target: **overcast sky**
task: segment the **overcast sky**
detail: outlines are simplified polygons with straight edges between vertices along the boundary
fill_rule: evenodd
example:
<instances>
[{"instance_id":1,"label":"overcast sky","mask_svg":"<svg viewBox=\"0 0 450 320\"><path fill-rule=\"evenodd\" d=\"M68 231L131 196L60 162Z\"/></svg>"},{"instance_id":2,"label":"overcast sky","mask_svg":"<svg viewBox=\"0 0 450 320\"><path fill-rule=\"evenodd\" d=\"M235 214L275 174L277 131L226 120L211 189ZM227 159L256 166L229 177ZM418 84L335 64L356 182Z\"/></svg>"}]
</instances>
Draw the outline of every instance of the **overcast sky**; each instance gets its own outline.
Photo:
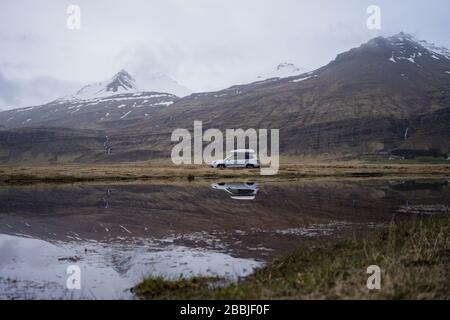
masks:
<instances>
[{"instance_id":1,"label":"overcast sky","mask_svg":"<svg viewBox=\"0 0 450 320\"><path fill-rule=\"evenodd\" d=\"M301 0L132 0L125 1L101 0L0 0L0 105L12 105L15 95L25 95L31 82L39 78L54 84L54 79L63 80L58 90L71 90L80 84L107 79L123 67L132 74L138 70L146 70L150 73L162 71L194 91L209 91L253 80L259 75L269 73L279 62L292 62L304 68L313 69L326 64L341 52L357 46L375 36L396 34L400 31L406 31L426 40L450 47L449 23L450 0L398 0L394 1L336 0L305 1ZM380 6L382 15L381 30L377 31L366 29L367 9L371 3ZM71 3L81 7L81 30L69 30L66 26L67 15L66 10Z\"/></svg>"}]
</instances>

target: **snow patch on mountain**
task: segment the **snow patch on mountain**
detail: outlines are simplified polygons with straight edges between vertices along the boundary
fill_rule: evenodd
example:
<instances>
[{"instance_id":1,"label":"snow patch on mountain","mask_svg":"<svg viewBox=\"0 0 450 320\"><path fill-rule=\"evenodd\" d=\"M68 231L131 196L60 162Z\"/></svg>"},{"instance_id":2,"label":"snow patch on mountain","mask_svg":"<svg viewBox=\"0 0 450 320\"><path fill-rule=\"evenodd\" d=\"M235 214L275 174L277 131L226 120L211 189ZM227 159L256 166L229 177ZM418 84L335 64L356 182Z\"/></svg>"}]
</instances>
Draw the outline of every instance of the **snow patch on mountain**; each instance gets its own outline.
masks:
<instances>
[{"instance_id":1,"label":"snow patch on mountain","mask_svg":"<svg viewBox=\"0 0 450 320\"><path fill-rule=\"evenodd\" d=\"M396 63L396 61L394 57L394 53L392 53L392 55L390 59L388 60L394 63Z\"/></svg>"},{"instance_id":2,"label":"snow patch on mountain","mask_svg":"<svg viewBox=\"0 0 450 320\"><path fill-rule=\"evenodd\" d=\"M299 67L298 67L292 63L287 62L283 62L283 63L278 64L275 69L271 72L265 75L257 77L259 78L257 79L262 79L281 78L285 78L295 76L297 76L305 73L309 71L303 68Z\"/></svg>"},{"instance_id":3,"label":"snow patch on mountain","mask_svg":"<svg viewBox=\"0 0 450 320\"><path fill-rule=\"evenodd\" d=\"M129 115L132 111L132 110L128 111L124 114L124 115L119 118L122 119L123 119Z\"/></svg>"},{"instance_id":4,"label":"snow patch on mountain","mask_svg":"<svg viewBox=\"0 0 450 320\"><path fill-rule=\"evenodd\" d=\"M309 79L317 77L319 75L311 75L313 76L309 76L296 79L295 79L290 82L294 82L296 83L305 81Z\"/></svg>"}]
</instances>

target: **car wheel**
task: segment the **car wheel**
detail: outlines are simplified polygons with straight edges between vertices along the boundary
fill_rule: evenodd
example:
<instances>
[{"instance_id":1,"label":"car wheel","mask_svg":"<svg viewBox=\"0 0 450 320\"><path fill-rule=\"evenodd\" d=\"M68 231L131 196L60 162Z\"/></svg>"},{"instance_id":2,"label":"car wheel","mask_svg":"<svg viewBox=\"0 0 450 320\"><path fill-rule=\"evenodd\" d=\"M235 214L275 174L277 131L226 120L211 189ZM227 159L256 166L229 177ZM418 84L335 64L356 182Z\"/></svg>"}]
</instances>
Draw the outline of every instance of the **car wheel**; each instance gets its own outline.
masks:
<instances>
[{"instance_id":1,"label":"car wheel","mask_svg":"<svg viewBox=\"0 0 450 320\"><path fill-rule=\"evenodd\" d=\"M216 167L219 169L224 169L227 167L223 164L220 164Z\"/></svg>"},{"instance_id":2,"label":"car wheel","mask_svg":"<svg viewBox=\"0 0 450 320\"><path fill-rule=\"evenodd\" d=\"M254 165L250 164L247 164L246 167L248 169L254 169Z\"/></svg>"}]
</instances>

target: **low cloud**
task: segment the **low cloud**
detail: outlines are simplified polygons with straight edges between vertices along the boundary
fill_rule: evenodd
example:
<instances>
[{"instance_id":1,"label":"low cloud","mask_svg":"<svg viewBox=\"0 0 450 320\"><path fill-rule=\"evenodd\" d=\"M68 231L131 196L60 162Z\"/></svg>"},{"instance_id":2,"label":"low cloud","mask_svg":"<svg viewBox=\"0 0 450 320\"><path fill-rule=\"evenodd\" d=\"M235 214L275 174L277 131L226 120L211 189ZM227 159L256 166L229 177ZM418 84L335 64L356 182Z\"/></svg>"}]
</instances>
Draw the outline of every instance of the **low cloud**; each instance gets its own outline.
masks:
<instances>
[{"instance_id":1,"label":"low cloud","mask_svg":"<svg viewBox=\"0 0 450 320\"><path fill-rule=\"evenodd\" d=\"M39 77L28 80L16 79L10 79L4 76L0 70L0 109L4 110L43 104L51 101L55 99L72 93L80 87L80 84L60 80L50 77Z\"/></svg>"},{"instance_id":2,"label":"low cloud","mask_svg":"<svg viewBox=\"0 0 450 320\"><path fill-rule=\"evenodd\" d=\"M81 30L68 30L66 26L66 7L71 2L46 0L36 1L18 0L14 1L0 1L0 61L9 62L0 68L10 79L31 79L41 75L47 75L53 78L88 83L106 79L123 68L139 79L144 72L150 74L161 72L196 92L220 89L236 84L254 81L259 75L269 73L281 62L290 62L300 67L312 70L328 63L338 54L379 35L391 35L401 31L412 32L418 31L421 38L446 46L450 46L448 34L448 15L450 4L449 0L436 0L425 2L420 0L376 1L382 11L382 30L367 30L367 7L374 2L367 0L334 1L330 0L307 1L295 0L234 0L222 1L200 0L131 0L127 2L100 0L76 0L81 9ZM0 88L4 96L11 100L11 95Z\"/></svg>"}]
</instances>

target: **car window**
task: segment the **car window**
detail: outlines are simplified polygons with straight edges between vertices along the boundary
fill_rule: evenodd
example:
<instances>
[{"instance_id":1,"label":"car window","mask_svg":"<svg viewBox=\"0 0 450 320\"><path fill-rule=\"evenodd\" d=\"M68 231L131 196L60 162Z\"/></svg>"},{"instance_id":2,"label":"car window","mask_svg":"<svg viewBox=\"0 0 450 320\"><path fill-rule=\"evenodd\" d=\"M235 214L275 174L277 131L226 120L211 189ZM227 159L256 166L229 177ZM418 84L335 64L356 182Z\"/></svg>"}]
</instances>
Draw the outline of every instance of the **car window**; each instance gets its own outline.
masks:
<instances>
[{"instance_id":1,"label":"car window","mask_svg":"<svg viewBox=\"0 0 450 320\"><path fill-rule=\"evenodd\" d=\"M252 153L245 153L245 158L246 160L255 159L255 155Z\"/></svg>"},{"instance_id":2,"label":"car window","mask_svg":"<svg viewBox=\"0 0 450 320\"><path fill-rule=\"evenodd\" d=\"M231 155L224 159L227 161L246 160L255 159L255 155L253 153L249 153L248 152L244 153L236 153Z\"/></svg>"}]
</instances>

